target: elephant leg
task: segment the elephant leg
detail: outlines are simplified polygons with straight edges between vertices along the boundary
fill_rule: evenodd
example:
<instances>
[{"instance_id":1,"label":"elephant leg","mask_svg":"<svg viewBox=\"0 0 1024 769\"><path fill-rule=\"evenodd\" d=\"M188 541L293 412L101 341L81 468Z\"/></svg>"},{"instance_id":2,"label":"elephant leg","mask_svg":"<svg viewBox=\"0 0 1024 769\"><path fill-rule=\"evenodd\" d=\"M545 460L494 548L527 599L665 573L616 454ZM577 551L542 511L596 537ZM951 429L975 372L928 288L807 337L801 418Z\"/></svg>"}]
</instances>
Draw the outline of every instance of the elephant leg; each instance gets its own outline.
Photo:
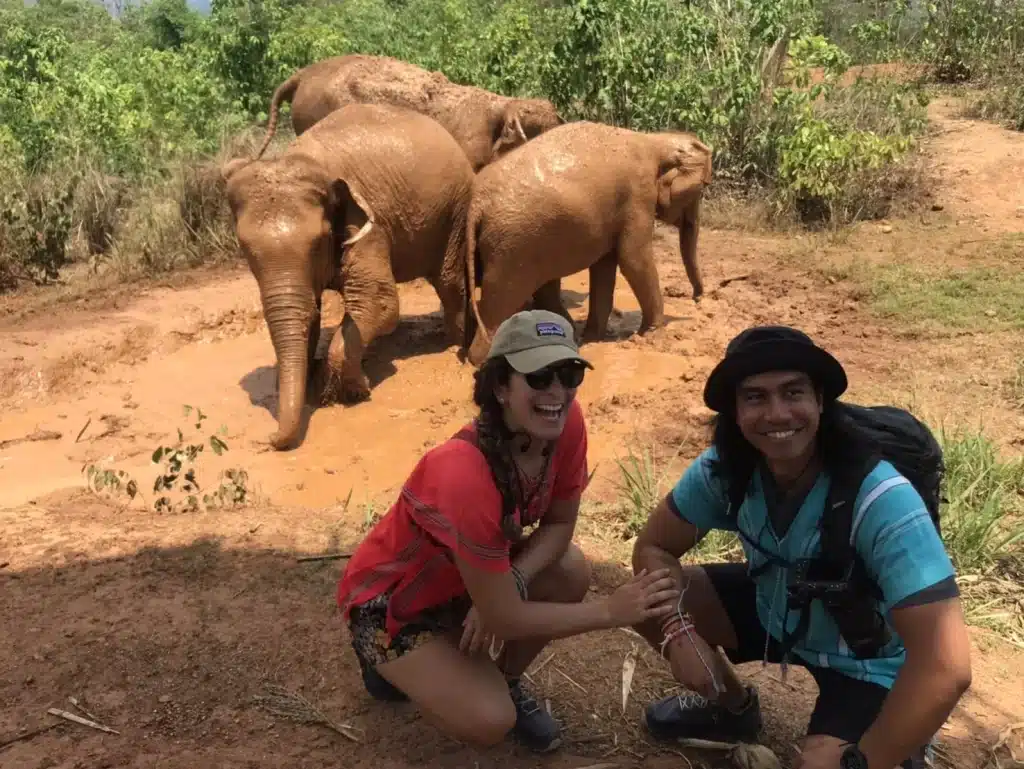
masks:
<instances>
[{"instance_id":1,"label":"elephant leg","mask_svg":"<svg viewBox=\"0 0 1024 769\"><path fill-rule=\"evenodd\" d=\"M660 287L660 281L654 260L653 239L653 216L637 217L620 235L618 250L618 266L640 305L642 316L638 333L642 334L664 324L664 301Z\"/></svg>"},{"instance_id":2,"label":"elephant leg","mask_svg":"<svg viewBox=\"0 0 1024 769\"><path fill-rule=\"evenodd\" d=\"M616 251L602 257L589 268L590 289L588 303L588 315L582 338L584 342L603 340L607 331L608 321L613 308L614 292L618 267Z\"/></svg>"},{"instance_id":3,"label":"elephant leg","mask_svg":"<svg viewBox=\"0 0 1024 769\"><path fill-rule=\"evenodd\" d=\"M366 349L376 338L392 333L397 327L400 319L398 291L390 265L390 245L386 233L375 227L359 241L346 250L342 262L342 279L345 313L340 326L331 341L327 356L327 385L324 396L330 398L336 393L342 403L352 403L367 399L370 394L369 384L362 367L362 360Z\"/></svg>"},{"instance_id":4,"label":"elephant leg","mask_svg":"<svg viewBox=\"0 0 1024 769\"><path fill-rule=\"evenodd\" d=\"M464 305L465 287L464 282L460 278L443 273L430 279L431 284L439 298L443 315L446 338L449 345L461 343L463 334L465 320L464 315Z\"/></svg>"},{"instance_id":5,"label":"elephant leg","mask_svg":"<svg viewBox=\"0 0 1024 769\"><path fill-rule=\"evenodd\" d=\"M485 261L484 277L479 286L481 297L478 308L488 336L493 337L494 332L500 323L522 308L537 291L530 281L531 276L522 274L521 270L505 267L505 263L518 264L513 257L499 254L497 258L481 256ZM467 356L470 363L478 367L484 360L491 342L484 339L481 328L477 328Z\"/></svg>"},{"instance_id":6,"label":"elephant leg","mask_svg":"<svg viewBox=\"0 0 1024 769\"><path fill-rule=\"evenodd\" d=\"M546 310L560 315L573 325L573 319L561 299L561 279L555 279L544 284L534 292L532 305L534 309Z\"/></svg>"}]
</instances>

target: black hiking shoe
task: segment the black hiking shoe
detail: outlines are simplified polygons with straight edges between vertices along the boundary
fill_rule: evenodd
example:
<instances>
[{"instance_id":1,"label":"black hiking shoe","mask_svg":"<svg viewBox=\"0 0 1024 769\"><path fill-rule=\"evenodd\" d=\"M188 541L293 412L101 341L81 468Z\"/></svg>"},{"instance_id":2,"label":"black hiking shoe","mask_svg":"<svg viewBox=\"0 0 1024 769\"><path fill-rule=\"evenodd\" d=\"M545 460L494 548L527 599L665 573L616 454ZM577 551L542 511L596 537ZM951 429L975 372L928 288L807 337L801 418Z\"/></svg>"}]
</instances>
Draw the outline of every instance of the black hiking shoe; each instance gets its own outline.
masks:
<instances>
[{"instance_id":1,"label":"black hiking shoe","mask_svg":"<svg viewBox=\"0 0 1024 769\"><path fill-rule=\"evenodd\" d=\"M368 693L377 700L387 702L404 702L408 701L407 695L385 679L373 668L367 665L361 665L364 685Z\"/></svg>"},{"instance_id":2,"label":"black hiking shoe","mask_svg":"<svg viewBox=\"0 0 1024 769\"><path fill-rule=\"evenodd\" d=\"M751 686L747 686L748 699L739 711L732 711L695 693L672 695L648 705L645 716L647 728L654 738L661 740L673 740L683 738L692 738L732 742L755 741L762 727L762 721L757 690Z\"/></svg>"},{"instance_id":3,"label":"black hiking shoe","mask_svg":"<svg viewBox=\"0 0 1024 769\"><path fill-rule=\"evenodd\" d=\"M555 750L561 745L560 727L551 715L539 705L535 698L528 693L517 679L508 681L510 694L516 709L516 723L512 733L516 739L534 752L545 753Z\"/></svg>"}]
</instances>

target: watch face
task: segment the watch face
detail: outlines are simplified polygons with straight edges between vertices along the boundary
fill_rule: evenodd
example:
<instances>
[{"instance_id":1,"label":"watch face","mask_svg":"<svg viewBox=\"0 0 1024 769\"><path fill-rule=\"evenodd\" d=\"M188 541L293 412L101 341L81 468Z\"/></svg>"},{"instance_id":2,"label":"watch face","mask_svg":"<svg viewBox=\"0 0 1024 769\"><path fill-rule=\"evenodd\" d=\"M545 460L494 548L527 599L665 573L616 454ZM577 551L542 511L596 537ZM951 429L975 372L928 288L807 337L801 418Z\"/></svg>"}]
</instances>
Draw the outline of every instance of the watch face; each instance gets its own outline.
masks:
<instances>
[{"instance_id":1,"label":"watch face","mask_svg":"<svg viewBox=\"0 0 1024 769\"><path fill-rule=\"evenodd\" d=\"M844 750L841 759L841 769L868 769L866 758L856 745L851 745Z\"/></svg>"}]
</instances>

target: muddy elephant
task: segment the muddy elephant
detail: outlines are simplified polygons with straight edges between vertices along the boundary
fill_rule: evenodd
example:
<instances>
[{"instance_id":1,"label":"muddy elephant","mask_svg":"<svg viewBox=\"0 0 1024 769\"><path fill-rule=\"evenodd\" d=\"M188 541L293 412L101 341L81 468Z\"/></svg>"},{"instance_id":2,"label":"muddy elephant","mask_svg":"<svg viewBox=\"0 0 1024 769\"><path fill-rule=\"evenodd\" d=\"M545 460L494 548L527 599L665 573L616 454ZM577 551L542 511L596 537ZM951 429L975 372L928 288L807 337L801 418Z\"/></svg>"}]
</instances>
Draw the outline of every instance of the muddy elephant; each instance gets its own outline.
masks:
<instances>
[{"instance_id":1,"label":"muddy elephant","mask_svg":"<svg viewBox=\"0 0 1024 769\"><path fill-rule=\"evenodd\" d=\"M280 156L271 159L231 161L223 170L228 200L241 246L259 287L263 310L278 361L279 404L277 433L269 441L278 450L295 446L320 330L321 295L326 288L339 291L344 299L345 315L329 346L323 380L328 395L336 392L344 403L368 398L369 386L361 365L364 349L374 338L393 332L399 323L399 300L396 284L422 278L430 282L440 298L450 344L460 344L463 332L464 294L465 222L473 172L458 144L435 120L412 111L392 106L353 104L334 111L293 142Z\"/></svg>"},{"instance_id":2,"label":"muddy elephant","mask_svg":"<svg viewBox=\"0 0 1024 769\"><path fill-rule=\"evenodd\" d=\"M680 132L644 133L583 120L556 127L481 170L475 177L467 222L467 309L463 352L474 366L480 363L489 344L489 332L527 302L569 316L560 299L560 279L588 268L590 281L589 312L582 341L603 338L611 311L617 270L621 270L642 309L641 334L664 323L663 299L653 253L655 218L678 226L681 257L696 300L704 293L697 258L699 211L704 188L711 180L712 151L693 134Z\"/></svg>"},{"instance_id":3,"label":"muddy elephant","mask_svg":"<svg viewBox=\"0 0 1024 769\"><path fill-rule=\"evenodd\" d=\"M349 103L379 103L405 107L434 118L458 141L475 171L545 131L564 122L550 101L543 99L519 99L502 96L480 88L453 83L443 75L391 57L351 54L322 60L299 70L277 88L271 100L266 137L255 157L260 158L274 135L281 102L290 102L293 128L298 136L336 108Z\"/></svg>"}]
</instances>

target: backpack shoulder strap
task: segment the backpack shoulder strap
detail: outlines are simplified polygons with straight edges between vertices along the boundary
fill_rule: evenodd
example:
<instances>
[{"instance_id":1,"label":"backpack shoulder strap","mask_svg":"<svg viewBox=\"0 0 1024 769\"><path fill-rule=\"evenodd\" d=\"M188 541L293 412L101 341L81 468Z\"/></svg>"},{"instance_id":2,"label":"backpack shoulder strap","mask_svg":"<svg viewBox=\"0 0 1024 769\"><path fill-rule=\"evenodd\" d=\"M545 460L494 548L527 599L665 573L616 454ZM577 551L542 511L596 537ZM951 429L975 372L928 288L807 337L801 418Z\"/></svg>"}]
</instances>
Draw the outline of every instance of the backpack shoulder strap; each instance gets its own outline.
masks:
<instances>
[{"instance_id":1,"label":"backpack shoulder strap","mask_svg":"<svg viewBox=\"0 0 1024 769\"><path fill-rule=\"evenodd\" d=\"M821 541L821 558L829 566L831 573L850 577L861 590L867 589L873 598L880 598L880 592L868 575L851 539L853 525L856 513L855 504L860 488L871 469L877 464L878 456L872 455L859 462L844 465L832 471L830 485L820 523Z\"/></svg>"}]
</instances>

